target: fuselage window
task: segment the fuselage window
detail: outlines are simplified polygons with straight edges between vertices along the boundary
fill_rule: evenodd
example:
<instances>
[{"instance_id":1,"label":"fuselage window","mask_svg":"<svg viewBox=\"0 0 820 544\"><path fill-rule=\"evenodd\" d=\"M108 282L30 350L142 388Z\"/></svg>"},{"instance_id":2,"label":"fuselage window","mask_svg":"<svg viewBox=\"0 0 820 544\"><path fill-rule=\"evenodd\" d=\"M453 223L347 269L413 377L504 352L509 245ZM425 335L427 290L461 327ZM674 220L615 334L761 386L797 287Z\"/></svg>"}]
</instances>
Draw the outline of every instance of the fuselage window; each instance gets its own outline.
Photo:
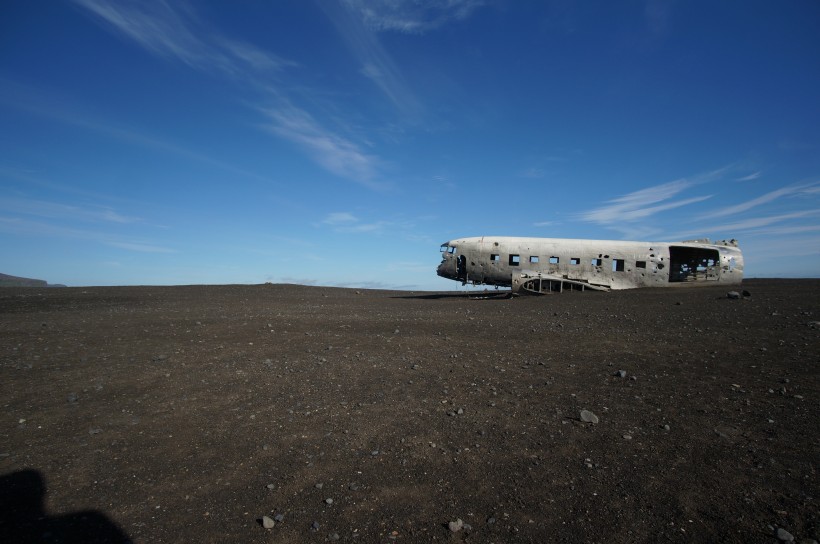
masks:
<instances>
[{"instance_id":1,"label":"fuselage window","mask_svg":"<svg viewBox=\"0 0 820 544\"><path fill-rule=\"evenodd\" d=\"M636 268L640 268L645 269L646 267L646 261L636 261Z\"/></svg>"},{"instance_id":2,"label":"fuselage window","mask_svg":"<svg viewBox=\"0 0 820 544\"><path fill-rule=\"evenodd\" d=\"M456 247L451 246L448 248L448 252L452 254L454 254L456 251Z\"/></svg>"},{"instance_id":3,"label":"fuselage window","mask_svg":"<svg viewBox=\"0 0 820 544\"><path fill-rule=\"evenodd\" d=\"M510 254L509 259L509 265L512 266L519 266L520 262L520 255L514 254Z\"/></svg>"},{"instance_id":4,"label":"fuselage window","mask_svg":"<svg viewBox=\"0 0 820 544\"><path fill-rule=\"evenodd\" d=\"M570 264L573 265L579 265L580 263L580 258L576 258L572 257L574 258L570 258Z\"/></svg>"},{"instance_id":5,"label":"fuselage window","mask_svg":"<svg viewBox=\"0 0 820 544\"><path fill-rule=\"evenodd\" d=\"M490 255L491 262L496 263L500 261L500 255L498 254L491 254L491 257Z\"/></svg>"},{"instance_id":6,"label":"fuselage window","mask_svg":"<svg viewBox=\"0 0 820 544\"><path fill-rule=\"evenodd\" d=\"M551 256L549 259L549 263L552 264L558 264L559 262L559 257L555 256Z\"/></svg>"},{"instance_id":7,"label":"fuselage window","mask_svg":"<svg viewBox=\"0 0 820 544\"><path fill-rule=\"evenodd\" d=\"M539 261L539 257L537 256L530 256L529 258L529 262L532 263L538 263Z\"/></svg>"},{"instance_id":8,"label":"fuselage window","mask_svg":"<svg viewBox=\"0 0 820 544\"><path fill-rule=\"evenodd\" d=\"M615 272L623 272L625 269L625 260L623 259L613 259L612 262L612 271Z\"/></svg>"},{"instance_id":9,"label":"fuselage window","mask_svg":"<svg viewBox=\"0 0 820 544\"><path fill-rule=\"evenodd\" d=\"M600 258L594 258L591 260L591 264L594 266L602 266L602 259Z\"/></svg>"}]
</instances>

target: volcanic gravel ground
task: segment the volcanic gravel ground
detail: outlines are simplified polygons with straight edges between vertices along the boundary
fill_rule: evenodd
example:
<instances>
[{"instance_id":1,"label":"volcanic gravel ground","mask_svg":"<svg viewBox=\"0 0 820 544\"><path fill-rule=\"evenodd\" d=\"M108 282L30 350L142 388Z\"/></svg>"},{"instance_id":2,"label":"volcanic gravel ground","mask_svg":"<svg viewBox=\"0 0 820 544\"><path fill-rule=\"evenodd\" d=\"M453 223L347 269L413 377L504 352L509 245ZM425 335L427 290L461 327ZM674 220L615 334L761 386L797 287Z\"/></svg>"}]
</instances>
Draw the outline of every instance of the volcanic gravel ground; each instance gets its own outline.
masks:
<instances>
[{"instance_id":1,"label":"volcanic gravel ground","mask_svg":"<svg viewBox=\"0 0 820 544\"><path fill-rule=\"evenodd\" d=\"M464 294L395 292L279 285L231 286L0 289L0 541L89 542L429 542L774 542L777 538L818 539L818 463L820 459L820 280L749 280L742 285L752 296L731 301L727 286L579 293L537 297L469 299Z\"/></svg>"}]
</instances>

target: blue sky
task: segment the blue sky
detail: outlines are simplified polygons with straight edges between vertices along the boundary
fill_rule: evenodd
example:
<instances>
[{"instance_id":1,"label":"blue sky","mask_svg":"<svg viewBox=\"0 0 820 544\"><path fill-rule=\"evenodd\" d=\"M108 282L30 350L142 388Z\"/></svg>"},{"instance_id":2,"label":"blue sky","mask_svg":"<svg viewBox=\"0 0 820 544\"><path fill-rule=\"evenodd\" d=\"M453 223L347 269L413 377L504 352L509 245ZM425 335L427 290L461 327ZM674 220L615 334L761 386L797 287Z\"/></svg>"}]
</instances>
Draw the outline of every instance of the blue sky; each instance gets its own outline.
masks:
<instances>
[{"instance_id":1,"label":"blue sky","mask_svg":"<svg viewBox=\"0 0 820 544\"><path fill-rule=\"evenodd\" d=\"M152 2L86 0L42 2L6 0L0 14L0 272L74 285L297 282L306 284L448 290L458 285L435 277L439 244L455 237L497 235L670 241L705 237L740 239L750 277L820 276L820 2L604 1L404 0Z\"/></svg>"}]
</instances>

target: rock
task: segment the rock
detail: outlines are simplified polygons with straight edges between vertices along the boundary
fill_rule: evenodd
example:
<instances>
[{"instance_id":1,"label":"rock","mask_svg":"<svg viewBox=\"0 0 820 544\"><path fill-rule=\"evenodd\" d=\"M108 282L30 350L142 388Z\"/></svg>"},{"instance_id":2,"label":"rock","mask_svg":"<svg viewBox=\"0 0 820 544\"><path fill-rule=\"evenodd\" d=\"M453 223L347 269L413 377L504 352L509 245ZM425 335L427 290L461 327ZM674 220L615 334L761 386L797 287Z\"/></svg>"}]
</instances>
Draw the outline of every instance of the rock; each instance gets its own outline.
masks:
<instances>
[{"instance_id":1,"label":"rock","mask_svg":"<svg viewBox=\"0 0 820 544\"><path fill-rule=\"evenodd\" d=\"M664 424L666 425L663 425L663 429L666 431L670 431L670 426L668 424Z\"/></svg>"},{"instance_id":2,"label":"rock","mask_svg":"<svg viewBox=\"0 0 820 544\"><path fill-rule=\"evenodd\" d=\"M320 527L320 525L318 521L313 521L311 525L311 529L317 532Z\"/></svg>"},{"instance_id":3,"label":"rock","mask_svg":"<svg viewBox=\"0 0 820 544\"><path fill-rule=\"evenodd\" d=\"M457 411L458 416L459 415L463 415L464 411L463 408L459 408Z\"/></svg>"},{"instance_id":4,"label":"rock","mask_svg":"<svg viewBox=\"0 0 820 544\"><path fill-rule=\"evenodd\" d=\"M282 523L284 519L284 515L280 513L279 513L274 516L274 521L278 523Z\"/></svg>"},{"instance_id":5,"label":"rock","mask_svg":"<svg viewBox=\"0 0 820 544\"><path fill-rule=\"evenodd\" d=\"M624 378L627 376L627 372L624 370L619 370L614 373L614 376L621 377L619 378Z\"/></svg>"},{"instance_id":6,"label":"rock","mask_svg":"<svg viewBox=\"0 0 820 544\"><path fill-rule=\"evenodd\" d=\"M599 418L595 414L590 411L586 410L581 410L580 415L580 419L582 422L596 424L599 422Z\"/></svg>"},{"instance_id":7,"label":"rock","mask_svg":"<svg viewBox=\"0 0 820 544\"><path fill-rule=\"evenodd\" d=\"M331 498L326 498L324 502L329 505L332 505L333 503L333 499Z\"/></svg>"},{"instance_id":8,"label":"rock","mask_svg":"<svg viewBox=\"0 0 820 544\"><path fill-rule=\"evenodd\" d=\"M460 531L463 527L463 522L460 518L455 521L451 521L448 523L448 527L451 532L455 533Z\"/></svg>"},{"instance_id":9,"label":"rock","mask_svg":"<svg viewBox=\"0 0 820 544\"><path fill-rule=\"evenodd\" d=\"M739 292L735 291L729 291L727 294L727 298L734 300L739 299L741 298L741 294Z\"/></svg>"},{"instance_id":10,"label":"rock","mask_svg":"<svg viewBox=\"0 0 820 544\"><path fill-rule=\"evenodd\" d=\"M314 487L317 489L321 490L323 487L323 483L316 483Z\"/></svg>"},{"instance_id":11,"label":"rock","mask_svg":"<svg viewBox=\"0 0 820 544\"><path fill-rule=\"evenodd\" d=\"M72 403L73 403L77 402L78 398L78 397L77 393L73 392L72 392L68 394L66 398L67 402Z\"/></svg>"},{"instance_id":12,"label":"rock","mask_svg":"<svg viewBox=\"0 0 820 544\"><path fill-rule=\"evenodd\" d=\"M775 534L777 538L781 541L786 542L794 542L794 536L783 528L778 528Z\"/></svg>"},{"instance_id":13,"label":"rock","mask_svg":"<svg viewBox=\"0 0 820 544\"><path fill-rule=\"evenodd\" d=\"M340 536L338 533L334 532L328 536L329 540L333 541L337 541L340 540Z\"/></svg>"},{"instance_id":14,"label":"rock","mask_svg":"<svg viewBox=\"0 0 820 544\"><path fill-rule=\"evenodd\" d=\"M273 519L267 516L263 516L262 519L262 526L266 529L271 529L274 527L275 523Z\"/></svg>"},{"instance_id":15,"label":"rock","mask_svg":"<svg viewBox=\"0 0 820 544\"><path fill-rule=\"evenodd\" d=\"M266 485L267 489L272 490L275 488L275 484L274 484L271 483Z\"/></svg>"}]
</instances>

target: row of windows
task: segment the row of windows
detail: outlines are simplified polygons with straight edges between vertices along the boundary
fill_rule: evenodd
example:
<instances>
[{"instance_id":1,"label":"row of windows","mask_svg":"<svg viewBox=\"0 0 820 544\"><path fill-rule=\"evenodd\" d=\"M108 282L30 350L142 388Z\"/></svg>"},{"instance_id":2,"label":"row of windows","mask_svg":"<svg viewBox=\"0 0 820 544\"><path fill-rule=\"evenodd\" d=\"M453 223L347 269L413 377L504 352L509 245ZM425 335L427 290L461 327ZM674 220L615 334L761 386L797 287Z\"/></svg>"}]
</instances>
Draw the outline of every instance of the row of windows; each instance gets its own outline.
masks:
<instances>
[{"instance_id":1,"label":"row of windows","mask_svg":"<svg viewBox=\"0 0 820 544\"><path fill-rule=\"evenodd\" d=\"M625 259L612 259L612 271L625 271ZM510 254L508 264L511 266L519 266L521 262L521 257L517 254ZM598 267L603 266L603 258L592 258L591 265ZM573 257L569 259L569 265L580 265L581 258ZM548 262L551 264L559 264L560 258L556 256L550 256ZM500 254L491 254L491 260L494 264L500 262ZM534 264L540 262L539 256L529 256L529 262ZM635 267L646 269L646 261L636 261Z\"/></svg>"}]
</instances>

